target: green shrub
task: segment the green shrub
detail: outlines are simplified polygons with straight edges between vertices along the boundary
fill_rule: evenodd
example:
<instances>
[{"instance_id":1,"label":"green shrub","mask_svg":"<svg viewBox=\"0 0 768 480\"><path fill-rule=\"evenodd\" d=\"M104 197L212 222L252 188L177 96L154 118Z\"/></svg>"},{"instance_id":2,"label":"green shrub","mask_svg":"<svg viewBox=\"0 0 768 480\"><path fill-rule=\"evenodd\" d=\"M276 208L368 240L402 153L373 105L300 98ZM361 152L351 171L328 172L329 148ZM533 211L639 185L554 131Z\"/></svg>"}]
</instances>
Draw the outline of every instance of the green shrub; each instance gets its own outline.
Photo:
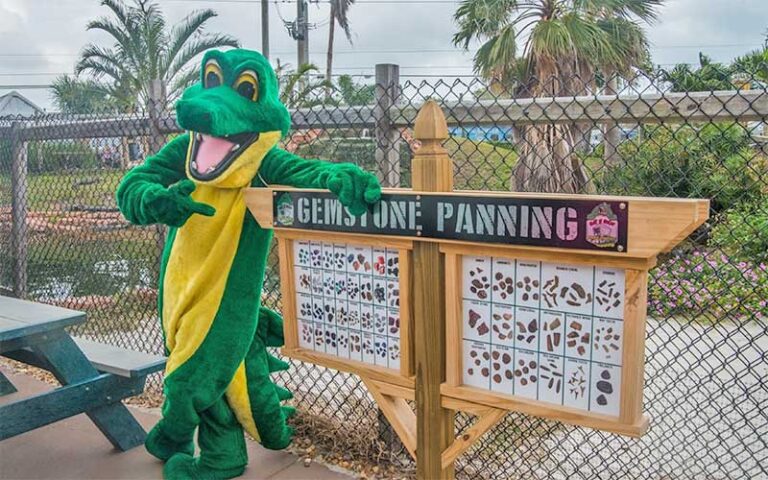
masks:
<instances>
[{"instance_id":1,"label":"green shrub","mask_svg":"<svg viewBox=\"0 0 768 480\"><path fill-rule=\"evenodd\" d=\"M762 319L768 317L768 265L754 259L746 261L730 257L724 253L702 249L697 249L683 255L671 257L651 271L651 280L649 288L649 314L659 319L680 315L709 321Z\"/></svg>"},{"instance_id":2,"label":"green shrub","mask_svg":"<svg viewBox=\"0 0 768 480\"><path fill-rule=\"evenodd\" d=\"M746 202L753 203L767 198L761 171L765 159L750 147L750 139L743 127L737 124L708 124L700 128L689 126L671 128L665 125L647 127L643 139L624 142L619 148L621 163L615 167L598 169L595 181L600 191L612 194L691 198L707 198L711 200L713 212L720 212L736 204Z\"/></svg>"},{"instance_id":3,"label":"green shrub","mask_svg":"<svg viewBox=\"0 0 768 480\"><path fill-rule=\"evenodd\" d=\"M721 248L730 255L737 256L747 259L765 261L768 256L768 201L757 205L745 204L724 212L718 219L716 224L711 231L710 244Z\"/></svg>"},{"instance_id":4,"label":"green shrub","mask_svg":"<svg viewBox=\"0 0 768 480\"><path fill-rule=\"evenodd\" d=\"M30 142L27 149L28 164L30 173L39 173L56 172L95 168L100 164L96 152L87 141L76 141L64 140L65 141Z\"/></svg>"}]
</instances>

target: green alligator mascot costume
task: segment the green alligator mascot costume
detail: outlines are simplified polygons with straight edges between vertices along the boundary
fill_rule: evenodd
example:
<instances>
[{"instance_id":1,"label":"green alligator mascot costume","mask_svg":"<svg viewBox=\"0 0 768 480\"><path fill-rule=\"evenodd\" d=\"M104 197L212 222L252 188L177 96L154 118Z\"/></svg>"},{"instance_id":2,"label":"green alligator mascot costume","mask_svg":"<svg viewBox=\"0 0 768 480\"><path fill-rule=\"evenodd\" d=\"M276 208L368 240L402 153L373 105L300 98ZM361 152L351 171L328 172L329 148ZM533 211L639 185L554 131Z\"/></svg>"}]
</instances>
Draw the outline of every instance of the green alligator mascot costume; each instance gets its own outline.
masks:
<instances>
[{"instance_id":1,"label":"green alligator mascot costume","mask_svg":"<svg viewBox=\"0 0 768 480\"><path fill-rule=\"evenodd\" d=\"M352 214L359 215L380 198L381 190L377 178L354 165L302 159L276 146L290 128L290 114L279 99L277 78L268 61L257 52L239 49L207 52L202 61L200 82L187 89L176 106L178 124L188 132L172 140L157 153L127 173L118 188L117 199L120 210L131 223L143 225L159 223L171 226L163 254L160 274L159 307L168 359L164 387L163 417L147 436L146 449L165 463L163 474L166 479L220 479L241 476L248 461L243 430L269 449L283 449L291 442L292 430L285 422L294 410L279 403L292 397L289 391L270 382L270 373L287 369L288 365L268 353L266 347L283 345L282 318L260 305L267 256L272 238L271 230L258 225L244 204L244 188L276 184L307 188L328 188ZM194 457L193 434L198 427L199 457Z\"/></svg>"}]
</instances>

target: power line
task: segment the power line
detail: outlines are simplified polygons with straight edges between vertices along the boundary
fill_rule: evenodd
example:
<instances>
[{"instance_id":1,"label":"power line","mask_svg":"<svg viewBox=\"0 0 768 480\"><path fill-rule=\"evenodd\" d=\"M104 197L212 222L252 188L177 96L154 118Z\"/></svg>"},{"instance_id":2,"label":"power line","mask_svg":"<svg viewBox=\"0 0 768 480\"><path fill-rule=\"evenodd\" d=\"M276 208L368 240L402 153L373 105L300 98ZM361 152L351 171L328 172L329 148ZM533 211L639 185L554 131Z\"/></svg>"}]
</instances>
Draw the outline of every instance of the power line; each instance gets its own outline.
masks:
<instances>
[{"instance_id":1,"label":"power line","mask_svg":"<svg viewBox=\"0 0 768 480\"><path fill-rule=\"evenodd\" d=\"M16 73L12 73L0 73L0 76L47 76L68 75L64 72L38 72Z\"/></svg>"},{"instance_id":2,"label":"power line","mask_svg":"<svg viewBox=\"0 0 768 480\"><path fill-rule=\"evenodd\" d=\"M357 2L356 5L375 4L392 4L396 5L413 4L459 4L461 0L367 0ZM261 3L261 0L165 0L166 2L187 3L198 3L221 4L231 3L238 4L252 4ZM322 4L328 4L330 0L312 0L311 3ZM274 3L296 3L297 0L278 0Z\"/></svg>"},{"instance_id":3,"label":"power line","mask_svg":"<svg viewBox=\"0 0 768 480\"><path fill-rule=\"evenodd\" d=\"M348 50L334 50L334 55L339 54L380 54L391 53L406 54L429 53L455 53L468 54L473 52L458 48L448 49L422 49L416 48L406 50L402 49L370 49ZM759 47L763 45L756 43L736 43L734 44L687 45L656 45L651 48L656 49L673 49L694 48L698 49L717 48L748 47ZM79 53L26 54L22 53L0 53L0 57L78 57ZM295 52L287 51L273 51L272 54L291 54ZM328 52L324 51L313 51L309 54L318 55L325 54Z\"/></svg>"}]
</instances>

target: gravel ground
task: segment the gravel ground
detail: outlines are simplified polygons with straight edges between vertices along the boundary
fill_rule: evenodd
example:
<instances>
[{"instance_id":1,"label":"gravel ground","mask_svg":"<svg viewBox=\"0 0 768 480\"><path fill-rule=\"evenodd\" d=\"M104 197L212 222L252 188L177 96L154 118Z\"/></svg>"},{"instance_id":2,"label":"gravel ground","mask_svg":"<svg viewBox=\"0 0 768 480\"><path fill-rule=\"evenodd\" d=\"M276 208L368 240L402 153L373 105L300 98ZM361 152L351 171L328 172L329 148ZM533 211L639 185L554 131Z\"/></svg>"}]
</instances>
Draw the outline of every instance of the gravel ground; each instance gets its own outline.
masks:
<instances>
[{"instance_id":1,"label":"gravel ground","mask_svg":"<svg viewBox=\"0 0 768 480\"><path fill-rule=\"evenodd\" d=\"M703 325L685 323L672 320L661 322L649 320L646 354L645 410L652 418L649 432L641 439L629 439L588 429L576 428L512 414L459 461L458 476L464 478L525 478L558 479L562 478L701 479L768 479L768 320L762 319L741 325L726 323ZM310 365L295 363L293 368L280 378L296 395L296 404L307 414L331 421L322 425L338 425L338 437L347 434L352 441L347 442L339 438L318 447L337 451L324 452L328 455L370 452L359 444L376 438L376 410L371 398L356 377ZM156 321L149 319L143 329L157 329ZM407 458L400 455L399 463L411 468ZM368 430L367 435L360 435L360 429Z\"/></svg>"}]
</instances>

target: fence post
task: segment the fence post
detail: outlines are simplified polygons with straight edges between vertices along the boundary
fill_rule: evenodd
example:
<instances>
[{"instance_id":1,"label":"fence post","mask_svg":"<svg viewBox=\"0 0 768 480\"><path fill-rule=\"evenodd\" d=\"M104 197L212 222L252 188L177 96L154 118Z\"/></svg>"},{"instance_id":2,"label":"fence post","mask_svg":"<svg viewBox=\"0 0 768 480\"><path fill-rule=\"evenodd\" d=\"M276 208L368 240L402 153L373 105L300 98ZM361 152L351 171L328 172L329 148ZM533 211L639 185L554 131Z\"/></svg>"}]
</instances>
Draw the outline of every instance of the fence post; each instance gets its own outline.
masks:
<instances>
[{"instance_id":1,"label":"fence post","mask_svg":"<svg viewBox=\"0 0 768 480\"><path fill-rule=\"evenodd\" d=\"M375 69L375 103L373 113L375 124L375 156L376 164L379 168L383 186L394 187L400 186L400 167L399 134L397 129L393 127L389 112L390 107L395 106L400 97L399 65L391 64L376 64Z\"/></svg>"},{"instance_id":2,"label":"fence post","mask_svg":"<svg viewBox=\"0 0 768 480\"><path fill-rule=\"evenodd\" d=\"M16 297L24 299L27 295L27 269L28 235L27 223L28 211L28 198L27 194L28 180L27 144L22 135L22 122L13 122L11 126L10 142L11 146L11 181L12 221L11 242L12 246L13 292Z\"/></svg>"},{"instance_id":3,"label":"fence post","mask_svg":"<svg viewBox=\"0 0 768 480\"><path fill-rule=\"evenodd\" d=\"M440 388L445 378L445 277L443 260L437 242L415 241L413 248L413 280L415 372L417 419L417 477L423 480L454 479L454 465L442 469L442 453L454 439L455 412L442 408ZM422 107L415 121L414 136L422 145L414 154L412 162L413 188L414 192L445 192L453 190L453 168L452 161L442 143L448 136L446 120L438 104L430 99Z\"/></svg>"},{"instance_id":4,"label":"fence post","mask_svg":"<svg viewBox=\"0 0 768 480\"><path fill-rule=\"evenodd\" d=\"M159 151L165 142L165 137L160 130L160 120L165 107L164 102L165 97L163 81L155 79L150 82L148 105L149 126L150 134L150 150L146 155L153 155ZM166 239L167 228L161 224L155 225L157 244L160 252L163 251Z\"/></svg>"}]
</instances>

